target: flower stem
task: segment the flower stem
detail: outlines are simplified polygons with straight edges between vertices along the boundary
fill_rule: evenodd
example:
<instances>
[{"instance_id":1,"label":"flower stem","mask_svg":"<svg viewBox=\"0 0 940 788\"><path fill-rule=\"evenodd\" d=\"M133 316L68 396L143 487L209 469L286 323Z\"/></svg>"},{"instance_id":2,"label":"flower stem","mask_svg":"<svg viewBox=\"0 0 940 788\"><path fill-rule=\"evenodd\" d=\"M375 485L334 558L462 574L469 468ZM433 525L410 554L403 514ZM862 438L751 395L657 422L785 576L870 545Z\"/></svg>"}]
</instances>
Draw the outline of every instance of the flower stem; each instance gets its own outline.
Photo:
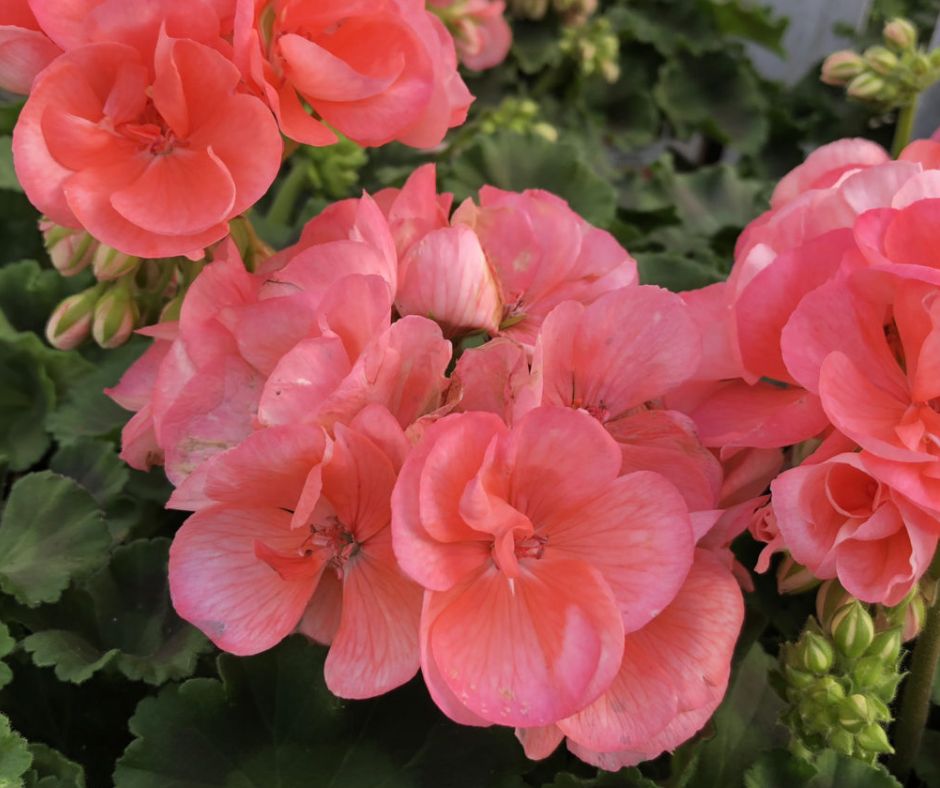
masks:
<instances>
[{"instance_id":1,"label":"flower stem","mask_svg":"<svg viewBox=\"0 0 940 788\"><path fill-rule=\"evenodd\" d=\"M897 120L892 146L892 157L897 158L910 141L913 130L914 121L918 104L918 100L916 96L910 103L900 108Z\"/></svg>"},{"instance_id":2,"label":"flower stem","mask_svg":"<svg viewBox=\"0 0 940 788\"><path fill-rule=\"evenodd\" d=\"M929 711L932 687L940 658L940 597L934 588L933 601L927 612L924 628L916 640L912 656L910 672L905 684L900 710L893 734L896 752L890 764L892 772L903 782L910 773L919 750Z\"/></svg>"},{"instance_id":3,"label":"flower stem","mask_svg":"<svg viewBox=\"0 0 940 788\"><path fill-rule=\"evenodd\" d=\"M266 217L269 222L275 225L288 226L294 208L305 183L307 175L305 165L300 162L294 162L289 172L279 186Z\"/></svg>"}]
</instances>

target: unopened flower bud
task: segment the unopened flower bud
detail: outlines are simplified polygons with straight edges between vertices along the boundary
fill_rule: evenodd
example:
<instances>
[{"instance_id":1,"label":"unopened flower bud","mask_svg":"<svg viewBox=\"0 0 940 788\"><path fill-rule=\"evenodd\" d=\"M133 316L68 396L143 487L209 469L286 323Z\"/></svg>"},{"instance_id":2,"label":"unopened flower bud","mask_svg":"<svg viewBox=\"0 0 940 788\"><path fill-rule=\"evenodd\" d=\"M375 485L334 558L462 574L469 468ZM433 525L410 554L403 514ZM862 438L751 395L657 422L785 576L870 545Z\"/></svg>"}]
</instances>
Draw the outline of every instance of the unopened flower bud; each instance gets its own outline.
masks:
<instances>
[{"instance_id":1,"label":"unopened flower bud","mask_svg":"<svg viewBox=\"0 0 940 788\"><path fill-rule=\"evenodd\" d=\"M809 672L819 675L827 673L832 667L834 660L834 651L829 642L821 635L811 632L805 632L797 648L797 653L802 667Z\"/></svg>"},{"instance_id":2,"label":"unopened flower bud","mask_svg":"<svg viewBox=\"0 0 940 788\"><path fill-rule=\"evenodd\" d=\"M91 262L98 244L86 231L59 226L47 219L42 219L39 225L43 235L44 246L54 267L64 276L68 277L76 275L86 268Z\"/></svg>"},{"instance_id":3,"label":"unopened flower bud","mask_svg":"<svg viewBox=\"0 0 940 788\"><path fill-rule=\"evenodd\" d=\"M791 594L802 593L815 587L820 581L805 567L797 563L789 555L780 563L777 573L777 582L778 592L782 594Z\"/></svg>"},{"instance_id":4,"label":"unopened flower bud","mask_svg":"<svg viewBox=\"0 0 940 788\"><path fill-rule=\"evenodd\" d=\"M911 640L918 636L923 627L926 614L926 608L924 596L918 593L910 602L906 608L902 624L902 629L901 636L903 641L906 642Z\"/></svg>"},{"instance_id":5,"label":"unopened flower bud","mask_svg":"<svg viewBox=\"0 0 940 788\"><path fill-rule=\"evenodd\" d=\"M160 323L169 322L174 322L180 320L181 308L184 300L183 293L175 297L164 306L160 313L159 320Z\"/></svg>"},{"instance_id":6,"label":"unopened flower bud","mask_svg":"<svg viewBox=\"0 0 940 788\"><path fill-rule=\"evenodd\" d=\"M138 314L130 288L126 283L120 282L109 289L98 301L95 307L92 328L92 334L97 344L103 348L112 349L124 344L133 332Z\"/></svg>"},{"instance_id":7,"label":"unopened flower bud","mask_svg":"<svg viewBox=\"0 0 940 788\"><path fill-rule=\"evenodd\" d=\"M877 99L884 93L887 86L884 80L880 77L870 72L865 72L852 79L847 88L848 95L854 98L861 99Z\"/></svg>"},{"instance_id":8,"label":"unopened flower bud","mask_svg":"<svg viewBox=\"0 0 940 788\"><path fill-rule=\"evenodd\" d=\"M829 630L832 618L839 609L852 602L854 598L844 589L837 579L831 579L822 583L817 591L816 604L817 617L823 629Z\"/></svg>"},{"instance_id":9,"label":"unopened flower bud","mask_svg":"<svg viewBox=\"0 0 940 788\"><path fill-rule=\"evenodd\" d=\"M886 24L883 30L883 34L885 41L901 50L906 50L911 49L916 46L918 37L916 27L907 19L898 17L891 20Z\"/></svg>"},{"instance_id":10,"label":"unopened flower bud","mask_svg":"<svg viewBox=\"0 0 940 788\"><path fill-rule=\"evenodd\" d=\"M874 719L873 711L867 697L862 694L856 693L846 698L839 704L838 723L844 730L854 733L858 733L870 724Z\"/></svg>"},{"instance_id":11,"label":"unopened flower bud","mask_svg":"<svg viewBox=\"0 0 940 788\"><path fill-rule=\"evenodd\" d=\"M856 735L856 742L858 746L867 751L873 753L893 753L894 751L888 740L887 735L883 727L877 723L871 723Z\"/></svg>"},{"instance_id":12,"label":"unopened flower bud","mask_svg":"<svg viewBox=\"0 0 940 788\"><path fill-rule=\"evenodd\" d=\"M874 637L874 623L868 612L862 604L856 600L836 613L831 624L833 639L838 649L846 658L853 660L861 656L870 646Z\"/></svg>"},{"instance_id":13,"label":"unopened flower bud","mask_svg":"<svg viewBox=\"0 0 940 788\"><path fill-rule=\"evenodd\" d=\"M817 680L814 687L811 691L810 695L814 702L826 705L836 701L840 701L846 697L845 689L839 681L831 676L825 676Z\"/></svg>"},{"instance_id":14,"label":"unopened flower bud","mask_svg":"<svg viewBox=\"0 0 940 788\"><path fill-rule=\"evenodd\" d=\"M846 730L836 730L831 733L829 740L830 746L837 752L847 756L851 756L854 750L855 744L854 736Z\"/></svg>"},{"instance_id":15,"label":"unopened flower bud","mask_svg":"<svg viewBox=\"0 0 940 788\"><path fill-rule=\"evenodd\" d=\"M86 339L91 329L95 307L101 291L100 286L96 286L64 299L54 310L46 325L46 338L53 347L62 350L68 350L76 347Z\"/></svg>"},{"instance_id":16,"label":"unopened flower bud","mask_svg":"<svg viewBox=\"0 0 940 788\"><path fill-rule=\"evenodd\" d=\"M884 665L892 669L896 666L900 655L902 642L900 629L895 628L878 633L874 638L865 652L866 657L875 657Z\"/></svg>"},{"instance_id":17,"label":"unopened flower bud","mask_svg":"<svg viewBox=\"0 0 940 788\"><path fill-rule=\"evenodd\" d=\"M890 676L884 662L878 656L862 656L852 670L852 679L856 686L863 689L878 689Z\"/></svg>"},{"instance_id":18,"label":"unopened flower bud","mask_svg":"<svg viewBox=\"0 0 940 788\"><path fill-rule=\"evenodd\" d=\"M815 677L813 674L797 669L789 665L784 665L784 676L788 685L796 689L804 689L814 683Z\"/></svg>"},{"instance_id":19,"label":"unopened flower bud","mask_svg":"<svg viewBox=\"0 0 940 788\"><path fill-rule=\"evenodd\" d=\"M113 281L136 270L140 262L140 258L127 255L109 246L100 245L95 253L92 265L95 277L100 281Z\"/></svg>"},{"instance_id":20,"label":"unopened flower bud","mask_svg":"<svg viewBox=\"0 0 940 788\"><path fill-rule=\"evenodd\" d=\"M860 74L865 70L865 62L860 55L850 50L842 50L829 55L822 64L821 79L824 83L836 86L844 85Z\"/></svg>"},{"instance_id":21,"label":"unopened flower bud","mask_svg":"<svg viewBox=\"0 0 940 788\"><path fill-rule=\"evenodd\" d=\"M899 64L898 57L884 46L874 46L865 51L864 55L864 59L873 70L881 74L889 74L896 70Z\"/></svg>"}]
</instances>

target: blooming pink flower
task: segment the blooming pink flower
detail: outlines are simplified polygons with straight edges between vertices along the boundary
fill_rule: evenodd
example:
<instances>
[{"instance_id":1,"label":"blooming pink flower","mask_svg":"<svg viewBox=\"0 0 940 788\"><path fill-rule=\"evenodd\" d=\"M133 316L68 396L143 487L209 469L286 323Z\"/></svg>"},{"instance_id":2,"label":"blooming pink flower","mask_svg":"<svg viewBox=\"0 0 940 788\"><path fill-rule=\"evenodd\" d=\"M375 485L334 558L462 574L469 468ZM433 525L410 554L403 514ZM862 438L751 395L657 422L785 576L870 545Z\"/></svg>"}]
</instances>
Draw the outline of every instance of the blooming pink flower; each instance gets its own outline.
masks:
<instances>
[{"instance_id":1,"label":"blooming pink flower","mask_svg":"<svg viewBox=\"0 0 940 788\"><path fill-rule=\"evenodd\" d=\"M453 31L458 54L462 63L469 68L480 71L494 67L503 61L509 52L512 42L512 32L504 16L505 4L502 0L429 0L429 5L436 10Z\"/></svg>"},{"instance_id":2,"label":"blooming pink flower","mask_svg":"<svg viewBox=\"0 0 940 788\"><path fill-rule=\"evenodd\" d=\"M655 618L639 631L626 634L623 659L618 674L607 691L588 707L548 728L520 728L516 732L530 758L546 758L565 736L568 748L579 758L611 772L653 758L676 747L696 733L709 720L725 694L730 674L731 657L743 619L744 607L741 592L731 572L714 553L697 548L693 566L674 600Z\"/></svg>"},{"instance_id":3,"label":"blooming pink flower","mask_svg":"<svg viewBox=\"0 0 940 788\"><path fill-rule=\"evenodd\" d=\"M563 200L546 192L531 190L518 194L486 186L481 189L479 207L468 200L458 208L452 219L454 224L466 224L475 230L499 281L504 308L501 333L531 347L544 317L562 301L572 300L587 304L609 291L637 283L636 263L611 235L590 225L574 213Z\"/></svg>"},{"instance_id":4,"label":"blooming pink flower","mask_svg":"<svg viewBox=\"0 0 940 788\"><path fill-rule=\"evenodd\" d=\"M412 245L433 230L447 228L454 195L447 193L438 195L436 189L436 165L426 163L411 174L402 188L387 188L375 193L374 198L386 217L400 257L404 256Z\"/></svg>"},{"instance_id":5,"label":"blooming pink flower","mask_svg":"<svg viewBox=\"0 0 940 788\"><path fill-rule=\"evenodd\" d=\"M792 557L822 579L837 578L849 592L863 601L893 606L899 603L928 568L940 537L940 522L936 514L924 510L868 472L863 457L856 453L845 453L821 463L801 465L782 474L772 483L773 507L777 529Z\"/></svg>"},{"instance_id":6,"label":"blooming pink flower","mask_svg":"<svg viewBox=\"0 0 940 788\"><path fill-rule=\"evenodd\" d=\"M37 74L41 71L61 53L61 49L42 31L30 7L28 0L5 0L0 12L0 89L19 94L28 94Z\"/></svg>"},{"instance_id":7,"label":"blooming pink flower","mask_svg":"<svg viewBox=\"0 0 940 788\"><path fill-rule=\"evenodd\" d=\"M177 533L170 551L169 575L172 600L178 613L206 633L220 648L240 655L257 653L273 646L296 628L315 639L331 645L324 669L328 687L341 697L362 698L380 694L408 681L418 669L418 623L422 590L399 571L391 548L390 503L400 452L389 455L368 433L376 425L382 435L403 435L391 415L379 409L348 426L338 425L332 442L320 427L295 425L259 431L212 461L205 487L212 504L189 518Z\"/></svg>"},{"instance_id":8,"label":"blooming pink flower","mask_svg":"<svg viewBox=\"0 0 940 788\"><path fill-rule=\"evenodd\" d=\"M895 266L887 270L862 270L820 288L803 300L783 334L783 348L788 367L807 389L817 391L828 416L837 429L867 451L865 465L899 492L930 509L940 509L940 415L937 404L940 361L940 273L922 266Z\"/></svg>"},{"instance_id":9,"label":"blooming pink flower","mask_svg":"<svg viewBox=\"0 0 940 788\"><path fill-rule=\"evenodd\" d=\"M432 147L441 141L448 129L464 122L472 97L456 71L456 55L452 38L440 21L425 9L423 0L320 0L313 6L303 0L238 0L235 40L236 56L248 80L269 103L286 136L309 145L329 145L337 139L330 126L363 145L382 145L395 140L417 147ZM301 99L313 109L314 115L307 114Z\"/></svg>"},{"instance_id":10,"label":"blooming pink flower","mask_svg":"<svg viewBox=\"0 0 940 788\"><path fill-rule=\"evenodd\" d=\"M16 171L31 202L58 224L83 227L101 241L129 254L150 257L196 254L228 233L228 222L263 196L279 169L282 145L274 122L262 101L239 92L240 72L216 49L188 38L173 38L164 32L152 43L144 27L138 39L134 29L122 31L124 42L95 43L70 50L56 60L35 83L14 131L13 149Z\"/></svg>"},{"instance_id":11,"label":"blooming pink flower","mask_svg":"<svg viewBox=\"0 0 940 788\"><path fill-rule=\"evenodd\" d=\"M692 532L684 502L672 486L658 475L644 472L619 476L621 457L617 444L588 413L545 406L530 412L510 430L493 414L470 413L447 416L431 426L406 461L393 496L393 545L402 570L427 589L421 623L422 673L437 704L456 721L526 726L543 726L574 714L601 695L615 678L622 660L624 635L645 626L675 597L692 564Z\"/></svg>"}]
</instances>

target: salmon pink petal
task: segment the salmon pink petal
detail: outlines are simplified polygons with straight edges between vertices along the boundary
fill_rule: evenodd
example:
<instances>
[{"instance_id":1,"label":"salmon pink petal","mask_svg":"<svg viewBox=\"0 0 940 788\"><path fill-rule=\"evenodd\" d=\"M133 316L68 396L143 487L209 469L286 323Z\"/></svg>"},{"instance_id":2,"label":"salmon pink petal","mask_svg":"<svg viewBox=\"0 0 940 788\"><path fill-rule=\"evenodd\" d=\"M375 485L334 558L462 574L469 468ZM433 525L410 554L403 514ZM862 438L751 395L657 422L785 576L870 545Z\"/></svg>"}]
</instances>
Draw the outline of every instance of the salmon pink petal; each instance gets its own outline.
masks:
<instances>
[{"instance_id":1,"label":"salmon pink petal","mask_svg":"<svg viewBox=\"0 0 940 788\"><path fill-rule=\"evenodd\" d=\"M505 433L506 427L495 415L480 413L449 415L432 425L405 461L392 495L392 529L395 554L404 572L427 588L445 591L477 571L490 558L489 546L483 541L459 541L446 539L456 529L458 535L468 530L457 510L459 495L477 469L492 438ZM428 461L433 454L440 459L439 465ZM448 543L442 549L441 538Z\"/></svg>"},{"instance_id":2,"label":"salmon pink petal","mask_svg":"<svg viewBox=\"0 0 940 788\"><path fill-rule=\"evenodd\" d=\"M610 587L621 610L625 632L632 632L642 627L659 614L674 598L692 565L694 540L686 505L676 489L658 474L642 471L618 478L600 495L593 500L582 504L563 519L557 515L544 531L546 536L545 557L581 560L597 569Z\"/></svg>"},{"instance_id":3,"label":"salmon pink petal","mask_svg":"<svg viewBox=\"0 0 940 788\"><path fill-rule=\"evenodd\" d=\"M128 410L139 410L149 403L159 367L170 348L171 342L158 340L152 343L147 349L127 370L121 378L116 386L106 389L104 393L122 407Z\"/></svg>"},{"instance_id":4,"label":"salmon pink petal","mask_svg":"<svg viewBox=\"0 0 940 788\"><path fill-rule=\"evenodd\" d=\"M510 435L506 453L506 464L511 470L509 503L527 515L534 524L546 527L561 521L606 492L619 474L621 463L620 449L601 424L584 412L559 407L543 406L530 412L518 422ZM585 528L593 527L585 523Z\"/></svg>"},{"instance_id":5,"label":"salmon pink petal","mask_svg":"<svg viewBox=\"0 0 940 788\"><path fill-rule=\"evenodd\" d=\"M235 201L236 186L226 167L210 148L202 150L188 150L180 148L167 155L154 157L144 172L131 184L111 195L111 203L122 216L140 227L162 234L193 234L201 232L227 220Z\"/></svg>"},{"instance_id":6,"label":"salmon pink petal","mask_svg":"<svg viewBox=\"0 0 940 788\"><path fill-rule=\"evenodd\" d=\"M338 136L319 120L311 116L304 107L295 89L290 83L285 83L276 94L277 98L276 103L272 102L272 106L282 131L290 139L300 143L316 147L328 146L337 142Z\"/></svg>"},{"instance_id":7,"label":"salmon pink petal","mask_svg":"<svg viewBox=\"0 0 940 788\"><path fill-rule=\"evenodd\" d=\"M61 54L61 49L43 33L0 21L0 89L19 94L25 95L29 93L36 76L57 57Z\"/></svg>"},{"instance_id":8,"label":"salmon pink petal","mask_svg":"<svg viewBox=\"0 0 940 788\"><path fill-rule=\"evenodd\" d=\"M886 230L884 238L884 246L886 254L893 262L927 266L940 269L940 257L934 237L930 230L940 218L940 199L923 199L908 206L897 213Z\"/></svg>"},{"instance_id":9,"label":"salmon pink petal","mask_svg":"<svg viewBox=\"0 0 940 788\"><path fill-rule=\"evenodd\" d=\"M906 448L897 433L897 428L902 422L910 400L903 397L903 384L900 380L888 391L859 369L844 353L831 353L822 365L820 376L820 396L827 415L841 432L872 452L887 459L911 462L932 460L931 454Z\"/></svg>"},{"instance_id":10,"label":"salmon pink petal","mask_svg":"<svg viewBox=\"0 0 940 788\"><path fill-rule=\"evenodd\" d=\"M383 451L387 459L391 462L396 474L401 468L412 447L404 431L391 413L383 405L373 404L367 406L357 414L350 424L351 428L368 439Z\"/></svg>"},{"instance_id":11,"label":"salmon pink petal","mask_svg":"<svg viewBox=\"0 0 940 788\"><path fill-rule=\"evenodd\" d=\"M258 418L261 423L270 426L303 422L315 420L319 409L349 372L350 363L342 342L337 336L308 338L300 342L282 358L265 383L258 407Z\"/></svg>"},{"instance_id":12,"label":"salmon pink petal","mask_svg":"<svg viewBox=\"0 0 940 788\"><path fill-rule=\"evenodd\" d=\"M389 525L391 516L390 499L396 476L392 462L379 447L366 437L338 423L335 427L335 439L331 457L322 470L322 493L329 501L339 518L360 544L366 542Z\"/></svg>"},{"instance_id":13,"label":"salmon pink petal","mask_svg":"<svg viewBox=\"0 0 940 788\"><path fill-rule=\"evenodd\" d=\"M530 374L527 354L523 346L508 338L498 337L477 348L469 349L462 354L451 377L451 390L459 392L459 409L465 411L485 411L498 415L507 423L511 423L515 415L521 415L535 406L538 393Z\"/></svg>"},{"instance_id":14,"label":"salmon pink petal","mask_svg":"<svg viewBox=\"0 0 940 788\"><path fill-rule=\"evenodd\" d=\"M546 726L516 729L516 736L522 745L526 756L531 760L542 760L553 753L564 738L564 734L556 724Z\"/></svg>"},{"instance_id":15,"label":"salmon pink petal","mask_svg":"<svg viewBox=\"0 0 940 788\"><path fill-rule=\"evenodd\" d=\"M82 36L84 21L93 9L101 4L102 0L30 0L29 5L42 30L63 49L70 49L85 43Z\"/></svg>"},{"instance_id":16,"label":"salmon pink petal","mask_svg":"<svg viewBox=\"0 0 940 788\"><path fill-rule=\"evenodd\" d=\"M334 571L324 571L298 626L298 631L317 642L326 645L331 643L339 627L342 612L343 594L343 584Z\"/></svg>"},{"instance_id":17,"label":"salmon pink petal","mask_svg":"<svg viewBox=\"0 0 940 788\"><path fill-rule=\"evenodd\" d=\"M680 294L687 307L689 315L699 330L702 341L702 357L693 379L701 380L719 380L738 377L747 377L741 363L732 302L733 295L728 282L719 282L699 289L685 292Z\"/></svg>"},{"instance_id":18,"label":"salmon pink petal","mask_svg":"<svg viewBox=\"0 0 940 788\"><path fill-rule=\"evenodd\" d=\"M535 364L543 376L543 403L548 404L569 404L596 412L602 421L619 417L632 408L662 395L690 377L699 364L701 343L698 332L679 296L656 287L624 287L600 297L578 315L569 307L553 311L543 323ZM571 347L570 356L564 349L567 344ZM612 340L615 325L617 341ZM562 352L554 353L556 345Z\"/></svg>"},{"instance_id":19,"label":"salmon pink petal","mask_svg":"<svg viewBox=\"0 0 940 788\"><path fill-rule=\"evenodd\" d=\"M706 708L708 717L723 697L728 680L732 653L744 618L744 605L740 589L731 572L710 551L696 550L694 563L680 591L671 604L654 620L641 630L627 635L620 671L608 691L590 706L572 717L558 723L561 730L581 747L598 751L645 750L680 713ZM677 739L662 748L672 749L684 739Z\"/></svg>"},{"instance_id":20,"label":"salmon pink petal","mask_svg":"<svg viewBox=\"0 0 940 788\"><path fill-rule=\"evenodd\" d=\"M317 566L314 558L308 559L309 571L298 573L286 579L256 555L256 542L273 550L286 553L298 550L306 535L289 530L290 514L274 509L256 509L216 507L191 516L177 533L170 550L169 569L171 595L176 613L203 631L220 648L238 655L256 654L275 645L295 628L314 590L322 566Z\"/></svg>"},{"instance_id":21,"label":"salmon pink petal","mask_svg":"<svg viewBox=\"0 0 940 788\"><path fill-rule=\"evenodd\" d=\"M387 529L362 545L355 557L350 559L344 570L342 616L326 660L324 671L327 685L334 694L346 698L365 698L377 696L403 684L413 678L419 667L419 620L424 590L402 574L395 561L391 546L391 533Z\"/></svg>"},{"instance_id":22,"label":"salmon pink petal","mask_svg":"<svg viewBox=\"0 0 940 788\"><path fill-rule=\"evenodd\" d=\"M458 226L434 230L413 245L400 264L396 305L400 314L422 315L438 322L443 328L447 336L479 330L494 334L498 330L502 309L498 286L475 233L467 227Z\"/></svg>"},{"instance_id":23,"label":"salmon pink petal","mask_svg":"<svg viewBox=\"0 0 940 788\"><path fill-rule=\"evenodd\" d=\"M618 671L623 651L623 630L619 612L601 575L582 562L543 559L526 568L514 582L493 568L468 585L447 593L449 601L431 625L428 644L447 686L471 712L494 723L527 727L547 725L573 713L603 693Z\"/></svg>"},{"instance_id":24,"label":"salmon pink petal","mask_svg":"<svg viewBox=\"0 0 940 788\"><path fill-rule=\"evenodd\" d=\"M395 82L404 66L404 62L399 59L397 67L377 78L357 71L345 61L302 36L288 33L280 37L276 43L285 62L287 77L301 94L312 98L329 101L350 102L372 97L385 91Z\"/></svg>"},{"instance_id":25,"label":"salmon pink petal","mask_svg":"<svg viewBox=\"0 0 940 788\"><path fill-rule=\"evenodd\" d=\"M285 509L292 509L300 496L311 468L323 461L328 442L321 427L308 425L292 425L288 427L274 427L253 432L236 446L215 457L210 463L206 485L206 492L210 498L218 502Z\"/></svg>"},{"instance_id":26,"label":"salmon pink petal","mask_svg":"<svg viewBox=\"0 0 940 788\"><path fill-rule=\"evenodd\" d=\"M644 470L659 473L671 482L683 496L690 511L705 510L717 505L722 482L722 468L715 455L701 444L694 423L691 419L675 411L645 410L606 424L606 428L620 446L622 457L621 474Z\"/></svg>"},{"instance_id":27,"label":"salmon pink petal","mask_svg":"<svg viewBox=\"0 0 940 788\"><path fill-rule=\"evenodd\" d=\"M154 427L151 406L147 403L127 422L122 430L121 437L122 447L119 457L131 467L143 471L147 471L155 465L162 464L164 457L163 449L158 444Z\"/></svg>"}]
</instances>

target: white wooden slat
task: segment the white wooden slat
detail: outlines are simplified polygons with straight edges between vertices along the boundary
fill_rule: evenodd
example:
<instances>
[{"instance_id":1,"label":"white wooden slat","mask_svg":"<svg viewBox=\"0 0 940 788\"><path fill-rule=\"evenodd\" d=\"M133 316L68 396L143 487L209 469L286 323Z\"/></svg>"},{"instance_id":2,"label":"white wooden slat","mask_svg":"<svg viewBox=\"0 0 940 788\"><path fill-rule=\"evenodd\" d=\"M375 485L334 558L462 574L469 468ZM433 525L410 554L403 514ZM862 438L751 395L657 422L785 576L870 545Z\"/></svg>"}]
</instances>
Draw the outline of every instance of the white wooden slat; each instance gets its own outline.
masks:
<instances>
[{"instance_id":1,"label":"white wooden slat","mask_svg":"<svg viewBox=\"0 0 940 788\"><path fill-rule=\"evenodd\" d=\"M940 82L924 93L921 98L921 102L915 118L913 137L917 138L930 137L940 126ZM940 18L939 16L930 41L930 49L940 47Z\"/></svg>"}]
</instances>

